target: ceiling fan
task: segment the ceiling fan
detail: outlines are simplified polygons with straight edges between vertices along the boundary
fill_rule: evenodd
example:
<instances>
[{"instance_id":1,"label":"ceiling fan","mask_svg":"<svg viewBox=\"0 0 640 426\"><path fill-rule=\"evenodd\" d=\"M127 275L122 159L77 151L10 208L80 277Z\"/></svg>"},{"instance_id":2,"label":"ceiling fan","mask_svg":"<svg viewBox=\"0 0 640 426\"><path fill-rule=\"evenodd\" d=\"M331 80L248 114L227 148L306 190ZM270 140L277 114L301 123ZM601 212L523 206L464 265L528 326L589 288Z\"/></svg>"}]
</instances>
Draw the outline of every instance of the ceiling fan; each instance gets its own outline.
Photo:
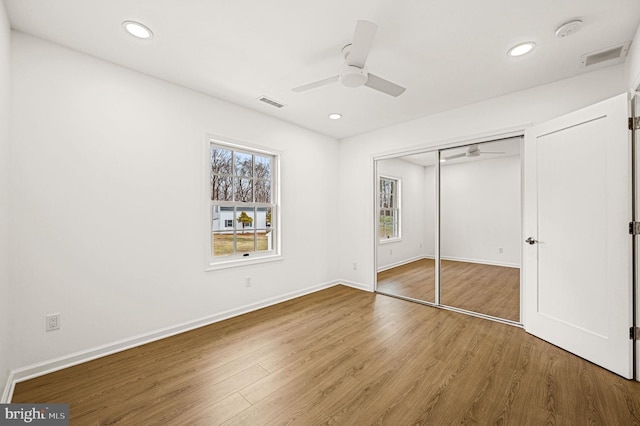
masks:
<instances>
[{"instance_id":1,"label":"ceiling fan","mask_svg":"<svg viewBox=\"0 0 640 426\"><path fill-rule=\"evenodd\" d=\"M342 54L344 58L344 62L338 75L327 78L291 89L295 92L302 92L333 83L338 82L344 86L353 88L357 87L366 86L386 94L396 97L403 93L407 89L394 83L368 72L366 65L366 61L370 50L378 27L375 23L364 20L358 20L352 42L343 47Z\"/></svg>"},{"instance_id":2,"label":"ceiling fan","mask_svg":"<svg viewBox=\"0 0 640 426\"><path fill-rule=\"evenodd\" d=\"M504 152L481 151L478 145L470 145L465 152L447 157L444 157L444 160L449 160L464 157L477 157L484 154L501 155L506 153Z\"/></svg>"}]
</instances>

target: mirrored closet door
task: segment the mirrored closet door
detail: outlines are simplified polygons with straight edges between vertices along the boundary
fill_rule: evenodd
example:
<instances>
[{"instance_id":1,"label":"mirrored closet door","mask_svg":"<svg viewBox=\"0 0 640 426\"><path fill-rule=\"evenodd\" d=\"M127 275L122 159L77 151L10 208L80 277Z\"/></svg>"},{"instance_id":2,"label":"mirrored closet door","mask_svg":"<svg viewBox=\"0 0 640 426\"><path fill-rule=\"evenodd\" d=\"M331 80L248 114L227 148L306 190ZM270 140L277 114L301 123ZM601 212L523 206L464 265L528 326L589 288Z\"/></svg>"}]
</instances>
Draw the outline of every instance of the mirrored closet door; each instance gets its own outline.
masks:
<instances>
[{"instance_id":1,"label":"mirrored closet door","mask_svg":"<svg viewBox=\"0 0 640 426\"><path fill-rule=\"evenodd\" d=\"M378 225L377 263L378 267L377 280L377 291L422 302L436 303L436 269L435 265L436 245L436 199L435 184L437 152L428 152L377 161L377 187Z\"/></svg>"},{"instance_id":2,"label":"mirrored closet door","mask_svg":"<svg viewBox=\"0 0 640 426\"><path fill-rule=\"evenodd\" d=\"M517 137L377 160L376 164L377 246L377 292L425 303L448 307L513 322L520 322L521 188L521 165L520 160L521 138Z\"/></svg>"},{"instance_id":3,"label":"mirrored closet door","mask_svg":"<svg viewBox=\"0 0 640 426\"><path fill-rule=\"evenodd\" d=\"M520 137L471 145L441 151L440 176L440 302L444 305L503 319L519 322L520 318L521 181L520 152Z\"/></svg>"}]
</instances>

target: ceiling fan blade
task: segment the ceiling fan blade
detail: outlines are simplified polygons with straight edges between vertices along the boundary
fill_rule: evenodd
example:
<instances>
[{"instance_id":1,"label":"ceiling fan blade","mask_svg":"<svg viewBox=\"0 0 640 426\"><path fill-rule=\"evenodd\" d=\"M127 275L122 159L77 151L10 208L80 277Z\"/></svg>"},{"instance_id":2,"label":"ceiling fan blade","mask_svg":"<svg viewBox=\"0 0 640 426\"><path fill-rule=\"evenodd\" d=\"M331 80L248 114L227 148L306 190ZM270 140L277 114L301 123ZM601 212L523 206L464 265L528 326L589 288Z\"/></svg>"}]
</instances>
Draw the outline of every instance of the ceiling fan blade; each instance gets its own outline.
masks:
<instances>
[{"instance_id":1,"label":"ceiling fan blade","mask_svg":"<svg viewBox=\"0 0 640 426\"><path fill-rule=\"evenodd\" d=\"M364 20L358 20L352 42L350 48L349 53L345 59L348 65L363 68L374 40L378 27L375 23Z\"/></svg>"},{"instance_id":2,"label":"ceiling fan blade","mask_svg":"<svg viewBox=\"0 0 640 426\"><path fill-rule=\"evenodd\" d=\"M462 153L454 155L448 157L444 157L444 159L448 161L449 160L457 158L464 157L466 156L466 152L464 153Z\"/></svg>"},{"instance_id":3,"label":"ceiling fan blade","mask_svg":"<svg viewBox=\"0 0 640 426\"><path fill-rule=\"evenodd\" d=\"M297 87L292 89L294 92L301 92L309 90L329 84L336 82L338 82L339 78L340 77L336 75L328 78L317 81Z\"/></svg>"},{"instance_id":4,"label":"ceiling fan blade","mask_svg":"<svg viewBox=\"0 0 640 426\"><path fill-rule=\"evenodd\" d=\"M498 152L484 151L480 151L480 154L497 154L501 155L502 154L506 154L506 152Z\"/></svg>"},{"instance_id":5,"label":"ceiling fan blade","mask_svg":"<svg viewBox=\"0 0 640 426\"><path fill-rule=\"evenodd\" d=\"M369 72L367 82L364 84L369 87L389 95L396 97L402 94L406 89L403 87L370 73Z\"/></svg>"}]
</instances>

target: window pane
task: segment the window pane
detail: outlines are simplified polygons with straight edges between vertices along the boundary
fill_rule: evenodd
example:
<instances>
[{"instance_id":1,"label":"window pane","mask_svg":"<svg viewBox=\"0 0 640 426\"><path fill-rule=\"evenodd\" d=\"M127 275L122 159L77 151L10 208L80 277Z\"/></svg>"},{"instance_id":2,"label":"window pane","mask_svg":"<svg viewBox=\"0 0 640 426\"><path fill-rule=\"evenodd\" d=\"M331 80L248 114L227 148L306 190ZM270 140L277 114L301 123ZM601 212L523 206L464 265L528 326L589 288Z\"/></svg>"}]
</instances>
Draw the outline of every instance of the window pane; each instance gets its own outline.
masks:
<instances>
[{"instance_id":1,"label":"window pane","mask_svg":"<svg viewBox=\"0 0 640 426\"><path fill-rule=\"evenodd\" d=\"M214 256L228 256L234 254L234 232L212 232L212 251Z\"/></svg>"},{"instance_id":2,"label":"window pane","mask_svg":"<svg viewBox=\"0 0 640 426\"><path fill-rule=\"evenodd\" d=\"M250 207L246 208L237 208L236 213L236 228L241 233L246 230L252 230L255 226L255 218L254 209Z\"/></svg>"},{"instance_id":3,"label":"window pane","mask_svg":"<svg viewBox=\"0 0 640 426\"><path fill-rule=\"evenodd\" d=\"M271 182L263 180L257 180L255 183L255 202L262 203L271 203Z\"/></svg>"},{"instance_id":4,"label":"window pane","mask_svg":"<svg viewBox=\"0 0 640 426\"><path fill-rule=\"evenodd\" d=\"M247 253L254 252L255 242L255 233L252 231L242 233L239 230L236 235L237 253Z\"/></svg>"},{"instance_id":5,"label":"window pane","mask_svg":"<svg viewBox=\"0 0 640 426\"><path fill-rule=\"evenodd\" d=\"M271 171L272 167L271 162L271 157L266 157L255 155L255 177L263 179L271 179Z\"/></svg>"},{"instance_id":6,"label":"window pane","mask_svg":"<svg viewBox=\"0 0 640 426\"><path fill-rule=\"evenodd\" d=\"M213 206L212 209L212 231L220 230L222 225L221 224L221 217L220 206Z\"/></svg>"},{"instance_id":7,"label":"window pane","mask_svg":"<svg viewBox=\"0 0 640 426\"><path fill-rule=\"evenodd\" d=\"M257 247L257 251L269 251L273 249L273 231L269 230L260 230L256 232Z\"/></svg>"},{"instance_id":8,"label":"window pane","mask_svg":"<svg viewBox=\"0 0 640 426\"><path fill-rule=\"evenodd\" d=\"M268 229L272 227L272 222L273 212L271 207L260 207L256 209L256 229Z\"/></svg>"},{"instance_id":9,"label":"window pane","mask_svg":"<svg viewBox=\"0 0 640 426\"><path fill-rule=\"evenodd\" d=\"M386 238L388 234L387 232L388 226L391 220L390 213L388 210L381 210L380 215L380 237L382 238Z\"/></svg>"},{"instance_id":10,"label":"window pane","mask_svg":"<svg viewBox=\"0 0 640 426\"><path fill-rule=\"evenodd\" d=\"M252 180L245 178L235 178L234 181L235 197L235 201L244 202L253 202Z\"/></svg>"},{"instance_id":11,"label":"window pane","mask_svg":"<svg viewBox=\"0 0 640 426\"><path fill-rule=\"evenodd\" d=\"M234 175L239 176L244 176L251 177L253 172L253 164L252 155L240 152L234 152Z\"/></svg>"},{"instance_id":12,"label":"window pane","mask_svg":"<svg viewBox=\"0 0 640 426\"><path fill-rule=\"evenodd\" d=\"M390 195L385 193L381 195L381 207L383 208L387 208L391 207L390 202Z\"/></svg>"},{"instance_id":13,"label":"window pane","mask_svg":"<svg viewBox=\"0 0 640 426\"><path fill-rule=\"evenodd\" d=\"M210 150L211 156L211 167L212 173L221 174L225 174L230 175L232 172L231 164L232 152L233 151L212 146Z\"/></svg>"},{"instance_id":14,"label":"window pane","mask_svg":"<svg viewBox=\"0 0 640 426\"><path fill-rule=\"evenodd\" d=\"M232 201L232 178L227 176L212 175L212 200L221 201Z\"/></svg>"},{"instance_id":15,"label":"window pane","mask_svg":"<svg viewBox=\"0 0 640 426\"><path fill-rule=\"evenodd\" d=\"M273 250L274 234L271 228L271 223L273 215L272 207L260 207L256 209L256 247L257 251L268 251Z\"/></svg>"}]
</instances>

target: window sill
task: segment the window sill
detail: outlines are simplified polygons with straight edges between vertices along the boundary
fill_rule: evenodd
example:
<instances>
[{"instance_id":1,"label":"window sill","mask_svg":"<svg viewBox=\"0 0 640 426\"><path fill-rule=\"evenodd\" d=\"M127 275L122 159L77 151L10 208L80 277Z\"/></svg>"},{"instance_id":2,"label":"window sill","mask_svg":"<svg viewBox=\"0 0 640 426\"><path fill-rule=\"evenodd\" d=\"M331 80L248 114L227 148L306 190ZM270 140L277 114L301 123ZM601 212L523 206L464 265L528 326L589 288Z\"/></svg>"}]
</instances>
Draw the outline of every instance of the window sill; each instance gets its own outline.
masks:
<instances>
[{"instance_id":1,"label":"window sill","mask_svg":"<svg viewBox=\"0 0 640 426\"><path fill-rule=\"evenodd\" d=\"M379 239L379 244L386 244L390 243L401 242L402 240L402 238L401 237L397 237L395 238Z\"/></svg>"},{"instance_id":2,"label":"window sill","mask_svg":"<svg viewBox=\"0 0 640 426\"><path fill-rule=\"evenodd\" d=\"M212 262L205 267L205 271L212 271L232 268L252 265L266 263L274 262L283 260L283 256L279 254L272 255L256 257L248 259L244 258L230 260L226 261Z\"/></svg>"}]
</instances>

